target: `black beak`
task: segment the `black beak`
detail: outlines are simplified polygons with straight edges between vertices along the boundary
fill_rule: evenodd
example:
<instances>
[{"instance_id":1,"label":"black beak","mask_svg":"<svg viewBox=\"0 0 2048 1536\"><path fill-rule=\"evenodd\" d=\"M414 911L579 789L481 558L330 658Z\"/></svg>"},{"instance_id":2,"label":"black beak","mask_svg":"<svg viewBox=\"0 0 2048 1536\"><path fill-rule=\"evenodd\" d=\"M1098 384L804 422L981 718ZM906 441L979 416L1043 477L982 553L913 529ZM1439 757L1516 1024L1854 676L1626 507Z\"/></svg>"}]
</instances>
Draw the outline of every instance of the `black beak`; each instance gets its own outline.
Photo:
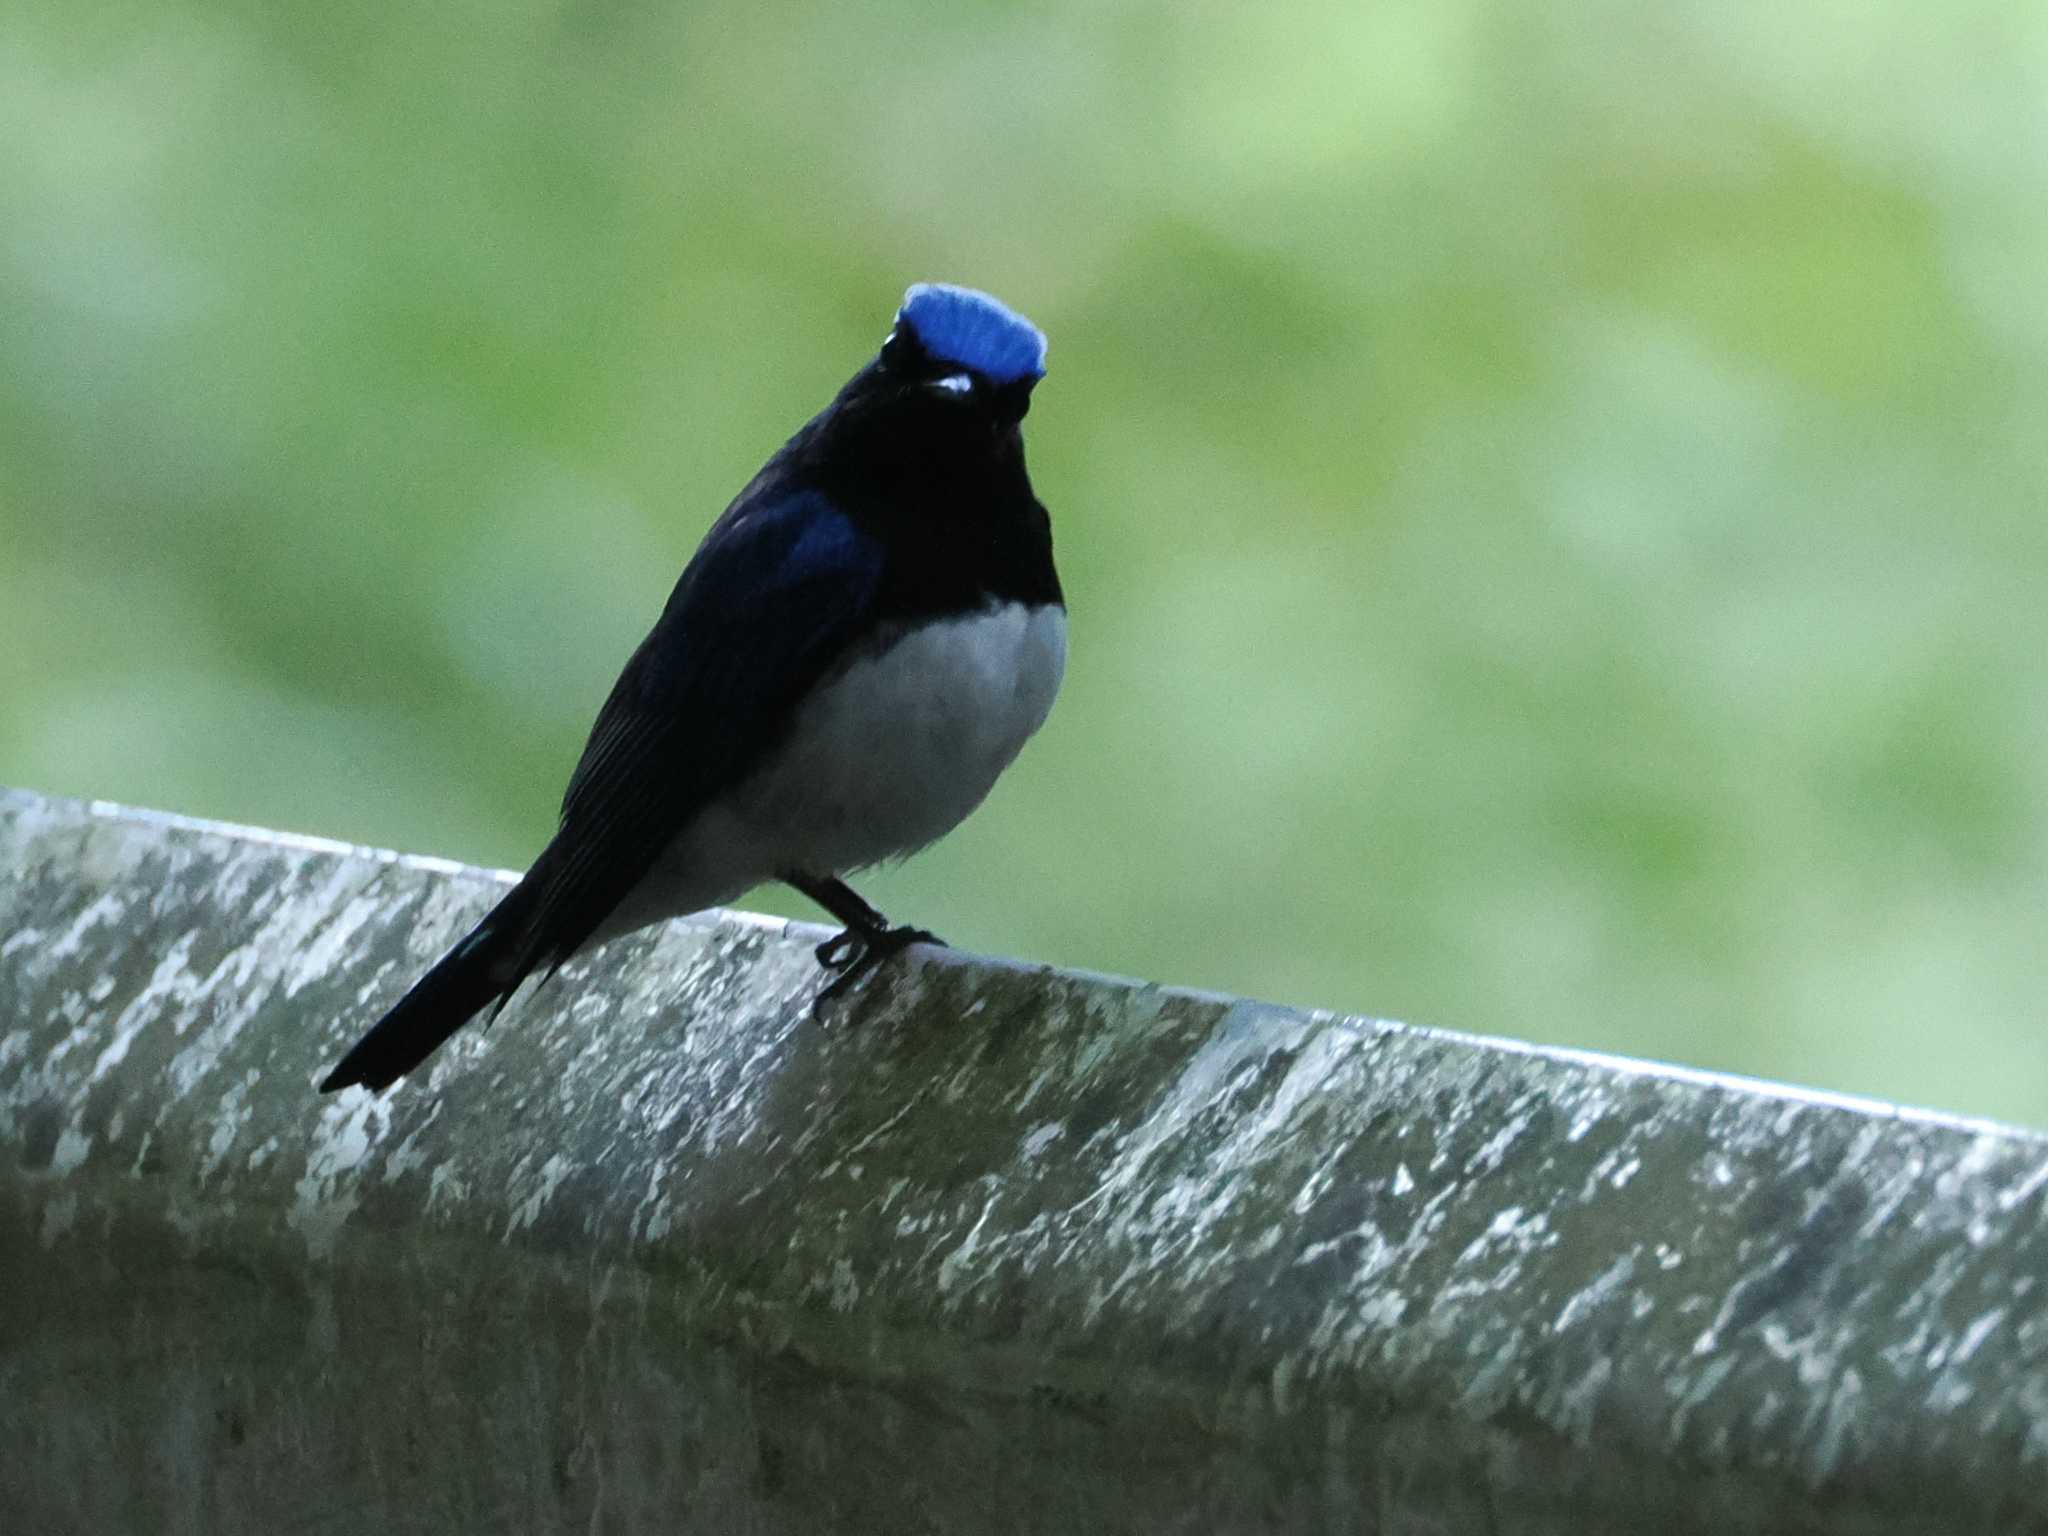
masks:
<instances>
[{"instance_id":1,"label":"black beak","mask_svg":"<svg viewBox=\"0 0 2048 1536\"><path fill-rule=\"evenodd\" d=\"M1013 426L1022 420L1028 412L1032 391L1038 381L1036 375L1017 380L1001 386L994 391L992 405L996 419L1000 425Z\"/></svg>"}]
</instances>

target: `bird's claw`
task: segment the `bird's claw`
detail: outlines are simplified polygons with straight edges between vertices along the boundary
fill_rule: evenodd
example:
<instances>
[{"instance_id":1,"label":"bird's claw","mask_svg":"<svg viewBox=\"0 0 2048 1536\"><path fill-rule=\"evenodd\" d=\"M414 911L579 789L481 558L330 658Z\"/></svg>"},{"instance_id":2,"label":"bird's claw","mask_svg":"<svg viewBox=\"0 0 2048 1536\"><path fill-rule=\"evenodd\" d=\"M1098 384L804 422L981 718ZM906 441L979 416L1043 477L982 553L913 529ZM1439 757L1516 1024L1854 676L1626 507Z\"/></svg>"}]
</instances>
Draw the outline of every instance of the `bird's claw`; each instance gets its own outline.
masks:
<instances>
[{"instance_id":1,"label":"bird's claw","mask_svg":"<svg viewBox=\"0 0 2048 1536\"><path fill-rule=\"evenodd\" d=\"M815 998L814 1009L841 996L880 962L914 943L926 943L945 948L945 941L927 930L896 925L869 934L848 928L816 947L814 953L822 968L837 973Z\"/></svg>"},{"instance_id":2,"label":"bird's claw","mask_svg":"<svg viewBox=\"0 0 2048 1536\"><path fill-rule=\"evenodd\" d=\"M821 967L829 970L838 971L851 964L864 945L861 937L851 929L846 929L815 947L814 954Z\"/></svg>"}]
</instances>

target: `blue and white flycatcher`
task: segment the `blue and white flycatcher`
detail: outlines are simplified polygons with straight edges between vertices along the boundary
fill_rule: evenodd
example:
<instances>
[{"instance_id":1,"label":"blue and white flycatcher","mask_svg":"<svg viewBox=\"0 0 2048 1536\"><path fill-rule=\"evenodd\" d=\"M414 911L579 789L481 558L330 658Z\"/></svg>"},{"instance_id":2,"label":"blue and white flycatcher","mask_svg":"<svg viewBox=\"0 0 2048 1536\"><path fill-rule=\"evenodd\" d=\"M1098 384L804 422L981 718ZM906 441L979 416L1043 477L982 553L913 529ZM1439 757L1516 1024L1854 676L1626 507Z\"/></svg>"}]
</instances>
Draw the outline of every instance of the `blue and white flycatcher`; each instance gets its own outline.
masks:
<instances>
[{"instance_id":1,"label":"blue and white flycatcher","mask_svg":"<svg viewBox=\"0 0 2048 1536\"><path fill-rule=\"evenodd\" d=\"M712 526L606 701L567 788L557 832L518 885L385 1014L321 1083L322 1091L391 1085L485 1007L504 1003L527 976L609 939L779 880L806 894L845 926L816 953L833 978L819 1000L838 994L876 962L932 934L891 924L841 877L931 843L973 812L1049 713L1064 670L1065 615L1047 515L1027 477L1020 425L1046 364L1043 334L990 296L950 285L911 287L879 354L773 456Z\"/></svg>"}]
</instances>

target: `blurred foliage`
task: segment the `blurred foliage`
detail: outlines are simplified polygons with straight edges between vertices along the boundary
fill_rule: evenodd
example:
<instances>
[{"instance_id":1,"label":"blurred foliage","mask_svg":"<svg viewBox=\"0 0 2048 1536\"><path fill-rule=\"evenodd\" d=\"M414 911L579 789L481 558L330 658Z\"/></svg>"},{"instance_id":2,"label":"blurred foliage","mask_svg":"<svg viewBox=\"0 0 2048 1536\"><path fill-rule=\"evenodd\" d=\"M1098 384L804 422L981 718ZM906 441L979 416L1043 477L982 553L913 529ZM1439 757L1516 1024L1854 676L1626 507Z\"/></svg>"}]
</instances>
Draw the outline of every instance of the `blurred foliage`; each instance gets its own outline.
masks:
<instances>
[{"instance_id":1,"label":"blurred foliage","mask_svg":"<svg viewBox=\"0 0 2048 1536\"><path fill-rule=\"evenodd\" d=\"M1984 4L1499 2L762 7L460 1L412 8L216 0L26 0L0 16L0 780L519 866L541 844L590 717L705 526L763 457L874 349L908 281L966 280L1024 307L1053 338L1029 440L1071 593L1071 674L1053 721L980 816L939 848L866 884L877 902L971 947L1481 1031L1607 1048L2048 1123L2048 536L2048 9Z\"/></svg>"}]
</instances>

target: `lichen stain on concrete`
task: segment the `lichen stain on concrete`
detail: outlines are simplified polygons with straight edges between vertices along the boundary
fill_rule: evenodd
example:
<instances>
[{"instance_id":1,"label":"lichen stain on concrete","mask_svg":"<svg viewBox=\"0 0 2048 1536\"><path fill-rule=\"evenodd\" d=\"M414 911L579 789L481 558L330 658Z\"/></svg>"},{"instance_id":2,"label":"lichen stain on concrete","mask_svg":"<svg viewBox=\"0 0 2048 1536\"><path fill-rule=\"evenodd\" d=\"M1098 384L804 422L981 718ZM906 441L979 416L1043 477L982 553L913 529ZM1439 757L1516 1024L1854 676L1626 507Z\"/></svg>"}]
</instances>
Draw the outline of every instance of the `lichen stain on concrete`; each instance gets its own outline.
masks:
<instances>
[{"instance_id":1,"label":"lichen stain on concrete","mask_svg":"<svg viewBox=\"0 0 2048 1536\"><path fill-rule=\"evenodd\" d=\"M286 1218L289 1226L301 1236L314 1259L331 1257L342 1230L363 1196L357 1171L366 1169L374 1146L385 1137L391 1121L390 1105L380 1097L358 1088L345 1090L324 1102L314 1121L303 1172L295 1186L295 1199Z\"/></svg>"},{"instance_id":2,"label":"lichen stain on concrete","mask_svg":"<svg viewBox=\"0 0 2048 1536\"><path fill-rule=\"evenodd\" d=\"M256 1068L250 1068L239 1081L230 1084L213 1112L213 1128L198 1170L198 1180L202 1187L227 1160L239 1135L253 1117L253 1108L248 1102L249 1093L262 1076Z\"/></svg>"},{"instance_id":3,"label":"lichen stain on concrete","mask_svg":"<svg viewBox=\"0 0 2048 1536\"><path fill-rule=\"evenodd\" d=\"M571 1170L571 1166L567 1159L556 1153L547 1157L535 1174L527 1174L515 1167L514 1191L525 1189L523 1196L515 1193L504 1235L507 1241L524 1228L531 1226L555 1194Z\"/></svg>"},{"instance_id":4,"label":"lichen stain on concrete","mask_svg":"<svg viewBox=\"0 0 2048 1536\"><path fill-rule=\"evenodd\" d=\"M288 950L294 956L282 979L283 996L294 999L308 984L326 980L338 966L363 929L390 904L375 879L368 889L349 897L332 919L319 924L305 942Z\"/></svg>"},{"instance_id":5,"label":"lichen stain on concrete","mask_svg":"<svg viewBox=\"0 0 2048 1536\"><path fill-rule=\"evenodd\" d=\"M94 1138L81 1133L73 1126L66 1126L60 1135L48 1171L52 1177L61 1178L70 1174L85 1162L91 1150Z\"/></svg>"}]
</instances>

